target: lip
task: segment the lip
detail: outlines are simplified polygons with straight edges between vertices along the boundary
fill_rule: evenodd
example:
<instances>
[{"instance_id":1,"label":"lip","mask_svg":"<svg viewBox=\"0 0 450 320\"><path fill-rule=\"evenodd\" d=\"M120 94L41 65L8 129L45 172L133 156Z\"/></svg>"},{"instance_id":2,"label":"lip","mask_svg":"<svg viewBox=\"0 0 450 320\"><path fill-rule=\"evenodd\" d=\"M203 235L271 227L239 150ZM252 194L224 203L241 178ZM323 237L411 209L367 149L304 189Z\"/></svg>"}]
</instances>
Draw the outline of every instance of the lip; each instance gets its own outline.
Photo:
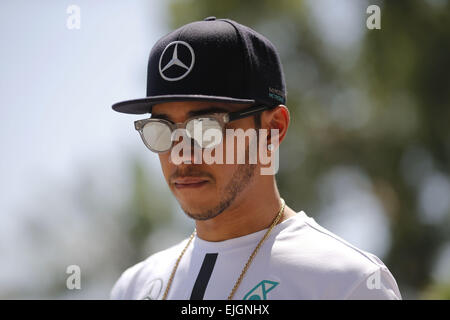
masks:
<instances>
[{"instance_id":1,"label":"lip","mask_svg":"<svg viewBox=\"0 0 450 320\"><path fill-rule=\"evenodd\" d=\"M173 181L174 185L177 189L192 188L199 188L205 185L209 182L208 180L204 178L192 177L186 177L182 178L178 178Z\"/></svg>"}]
</instances>

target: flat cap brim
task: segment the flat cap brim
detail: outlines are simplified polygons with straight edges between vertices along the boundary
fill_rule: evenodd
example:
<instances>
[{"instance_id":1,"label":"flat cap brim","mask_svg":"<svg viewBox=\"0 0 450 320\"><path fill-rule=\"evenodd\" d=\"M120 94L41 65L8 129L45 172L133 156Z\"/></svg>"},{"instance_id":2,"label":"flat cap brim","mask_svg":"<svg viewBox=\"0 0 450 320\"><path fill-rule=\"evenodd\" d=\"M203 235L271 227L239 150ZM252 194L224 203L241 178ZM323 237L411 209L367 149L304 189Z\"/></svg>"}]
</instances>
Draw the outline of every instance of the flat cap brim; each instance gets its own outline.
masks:
<instances>
[{"instance_id":1,"label":"flat cap brim","mask_svg":"<svg viewBox=\"0 0 450 320\"><path fill-rule=\"evenodd\" d=\"M227 97L216 96L202 95L161 95L159 96L155 96L138 99L124 101L116 103L112 105L112 109L118 112L132 114L140 114L151 113L152 107L153 105L166 102L189 101L210 101L215 102L238 103L246 104L251 103L255 103L255 100L251 99L242 99Z\"/></svg>"}]
</instances>

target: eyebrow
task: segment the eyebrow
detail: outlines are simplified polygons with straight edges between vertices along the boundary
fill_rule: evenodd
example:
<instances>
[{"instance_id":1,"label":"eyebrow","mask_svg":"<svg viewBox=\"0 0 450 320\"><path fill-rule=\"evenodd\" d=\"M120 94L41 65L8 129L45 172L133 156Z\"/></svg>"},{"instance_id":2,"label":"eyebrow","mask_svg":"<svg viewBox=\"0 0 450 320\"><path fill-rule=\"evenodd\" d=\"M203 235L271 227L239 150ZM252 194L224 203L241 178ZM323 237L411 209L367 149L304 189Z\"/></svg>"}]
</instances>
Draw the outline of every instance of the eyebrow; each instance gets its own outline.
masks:
<instances>
[{"instance_id":1,"label":"eyebrow","mask_svg":"<svg viewBox=\"0 0 450 320\"><path fill-rule=\"evenodd\" d=\"M231 112L231 111L221 107L217 107L213 106L215 107L210 107L205 109L199 110L190 111L186 114L188 118L196 116L214 113L226 113ZM163 119L166 120L171 121L170 118L167 114L153 114L152 113L151 118Z\"/></svg>"}]
</instances>

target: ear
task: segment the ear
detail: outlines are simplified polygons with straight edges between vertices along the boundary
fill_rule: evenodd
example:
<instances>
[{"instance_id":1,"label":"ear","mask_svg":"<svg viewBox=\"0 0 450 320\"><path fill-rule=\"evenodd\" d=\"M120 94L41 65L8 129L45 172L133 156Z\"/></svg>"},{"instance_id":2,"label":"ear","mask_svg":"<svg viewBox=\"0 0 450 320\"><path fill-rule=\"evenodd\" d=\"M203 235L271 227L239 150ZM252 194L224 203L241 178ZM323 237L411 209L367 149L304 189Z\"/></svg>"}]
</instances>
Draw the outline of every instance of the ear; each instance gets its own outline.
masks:
<instances>
[{"instance_id":1,"label":"ear","mask_svg":"<svg viewBox=\"0 0 450 320\"><path fill-rule=\"evenodd\" d=\"M289 111L287 107L283 105L279 105L272 109L264 111L261 115L261 128L267 129L268 131L267 144L270 144L271 138L270 134L272 129L278 129L278 139L280 145L287 132L290 121L290 116Z\"/></svg>"}]
</instances>

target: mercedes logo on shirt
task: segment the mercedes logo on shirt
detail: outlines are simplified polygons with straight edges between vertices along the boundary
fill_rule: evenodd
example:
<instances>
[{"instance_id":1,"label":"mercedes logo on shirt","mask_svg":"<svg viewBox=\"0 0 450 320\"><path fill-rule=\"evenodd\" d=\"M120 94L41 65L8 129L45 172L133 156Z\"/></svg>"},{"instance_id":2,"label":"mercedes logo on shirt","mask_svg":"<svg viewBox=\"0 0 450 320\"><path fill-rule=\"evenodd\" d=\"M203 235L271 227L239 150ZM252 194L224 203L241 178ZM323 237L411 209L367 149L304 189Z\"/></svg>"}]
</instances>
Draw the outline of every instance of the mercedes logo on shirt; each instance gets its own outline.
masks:
<instances>
[{"instance_id":1,"label":"mercedes logo on shirt","mask_svg":"<svg viewBox=\"0 0 450 320\"><path fill-rule=\"evenodd\" d=\"M177 81L182 79L187 76L194 66L195 58L194 52L191 46L187 43L183 41L173 41L166 46L161 55L159 62L159 72L162 78L168 81Z\"/></svg>"}]
</instances>

